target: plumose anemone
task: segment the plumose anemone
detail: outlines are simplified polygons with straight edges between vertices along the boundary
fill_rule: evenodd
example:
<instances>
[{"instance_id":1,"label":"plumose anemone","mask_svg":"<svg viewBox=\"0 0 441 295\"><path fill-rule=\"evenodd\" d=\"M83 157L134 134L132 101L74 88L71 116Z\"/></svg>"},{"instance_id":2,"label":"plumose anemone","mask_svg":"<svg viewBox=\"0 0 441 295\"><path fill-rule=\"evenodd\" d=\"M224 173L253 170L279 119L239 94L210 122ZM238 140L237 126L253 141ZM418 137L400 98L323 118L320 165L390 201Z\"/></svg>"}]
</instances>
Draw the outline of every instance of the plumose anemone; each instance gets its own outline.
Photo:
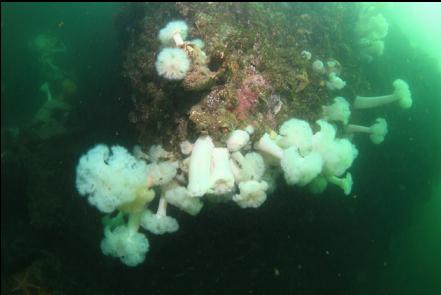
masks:
<instances>
[{"instance_id":1,"label":"plumose anemone","mask_svg":"<svg viewBox=\"0 0 441 295\"><path fill-rule=\"evenodd\" d=\"M382 105L391 103L397 101L399 102L400 107L405 108L410 108L412 105L412 99L408 84L404 80L398 79L393 82L394 90L392 94L388 95L373 97L367 97L357 96L354 102L353 107L356 109L374 108Z\"/></svg>"},{"instance_id":2,"label":"plumose anemone","mask_svg":"<svg viewBox=\"0 0 441 295\"><path fill-rule=\"evenodd\" d=\"M183 45L185 40L187 36L188 28L187 24L183 21L173 21L168 23L165 27L160 30L159 34L159 38L161 42L162 45L167 46L173 46L171 45L179 46Z\"/></svg>"},{"instance_id":3,"label":"plumose anemone","mask_svg":"<svg viewBox=\"0 0 441 295\"><path fill-rule=\"evenodd\" d=\"M157 71L159 75L167 79L172 80L180 80L184 79L186 75L190 68L190 61L187 55L183 49L175 48L164 48L159 54L156 61L155 66Z\"/></svg>"},{"instance_id":4,"label":"plumose anemone","mask_svg":"<svg viewBox=\"0 0 441 295\"><path fill-rule=\"evenodd\" d=\"M323 117L325 120L332 121L340 121L344 124L347 124L350 116L351 114L349 103L342 97L336 97L334 98L334 102L332 105L326 106L322 106L322 111Z\"/></svg>"},{"instance_id":5,"label":"plumose anemone","mask_svg":"<svg viewBox=\"0 0 441 295\"><path fill-rule=\"evenodd\" d=\"M375 123L372 126L368 127L357 125L350 124L346 126L346 132L350 134L355 133L368 133L370 136L370 138L374 144L379 144L383 142L385 137L388 132L388 128L386 120L382 118L377 118Z\"/></svg>"}]
</instances>

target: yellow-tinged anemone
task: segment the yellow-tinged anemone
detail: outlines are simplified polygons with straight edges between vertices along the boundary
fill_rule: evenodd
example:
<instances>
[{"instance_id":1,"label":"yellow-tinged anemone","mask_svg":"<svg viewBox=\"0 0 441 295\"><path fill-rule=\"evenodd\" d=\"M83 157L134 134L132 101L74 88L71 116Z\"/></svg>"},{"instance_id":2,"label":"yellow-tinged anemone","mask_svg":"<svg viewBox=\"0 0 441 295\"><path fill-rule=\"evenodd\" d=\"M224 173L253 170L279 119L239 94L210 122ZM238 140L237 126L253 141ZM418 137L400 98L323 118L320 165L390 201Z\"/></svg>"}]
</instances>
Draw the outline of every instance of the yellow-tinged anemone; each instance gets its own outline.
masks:
<instances>
[{"instance_id":1,"label":"yellow-tinged anemone","mask_svg":"<svg viewBox=\"0 0 441 295\"><path fill-rule=\"evenodd\" d=\"M154 190L150 189L147 187L143 187L138 190L136 198L131 202L124 204L117 208L122 212L127 213L135 213L139 212L143 210L146 204L150 203L154 198L155 194Z\"/></svg>"},{"instance_id":2,"label":"yellow-tinged anemone","mask_svg":"<svg viewBox=\"0 0 441 295\"><path fill-rule=\"evenodd\" d=\"M277 132L275 132L275 131L271 129L269 133L270 138L274 140L275 139L277 138Z\"/></svg>"}]
</instances>

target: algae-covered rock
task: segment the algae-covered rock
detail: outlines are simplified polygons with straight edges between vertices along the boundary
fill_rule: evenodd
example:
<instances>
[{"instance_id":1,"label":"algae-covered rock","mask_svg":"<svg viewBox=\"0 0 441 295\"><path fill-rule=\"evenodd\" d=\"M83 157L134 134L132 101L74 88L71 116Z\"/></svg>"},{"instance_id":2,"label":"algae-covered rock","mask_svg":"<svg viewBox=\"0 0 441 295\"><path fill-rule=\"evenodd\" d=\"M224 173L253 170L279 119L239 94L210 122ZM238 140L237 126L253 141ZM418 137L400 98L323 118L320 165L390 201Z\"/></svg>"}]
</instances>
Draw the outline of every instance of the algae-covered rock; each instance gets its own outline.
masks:
<instances>
[{"instance_id":1,"label":"algae-covered rock","mask_svg":"<svg viewBox=\"0 0 441 295\"><path fill-rule=\"evenodd\" d=\"M244 3L179 3L175 4L146 4L143 18L138 15L138 21L130 21L130 33L123 74L131 81L135 109L129 116L141 132L141 144L149 144L145 140L152 142L176 142L178 138L188 137L193 140L202 132L208 133L216 140L220 140L230 131L250 124L256 127L258 132L276 128L285 119L293 116L313 121L319 117L321 106L332 100L334 95L326 89L327 73L319 74L313 72L311 63L316 59L324 60L324 64L337 65L332 69L349 84L342 92L353 93L366 84L355 65L358 61L357 53L351 50L351 29L349 19L353 13L354 6L334 4L319 8L307 3L292 6L284 4ZM188 36L181 47L191 60L191 68L181 81L166 80L156 73L154 65L156 57L162 48L158 38L158 31L172 20L182 20L188 25ZM171 138L165 139L163 134L170 134ZM176 121L180 121L178 129ZM310 54L305 58L306 51Z\"/></svg>"}]
</instances>

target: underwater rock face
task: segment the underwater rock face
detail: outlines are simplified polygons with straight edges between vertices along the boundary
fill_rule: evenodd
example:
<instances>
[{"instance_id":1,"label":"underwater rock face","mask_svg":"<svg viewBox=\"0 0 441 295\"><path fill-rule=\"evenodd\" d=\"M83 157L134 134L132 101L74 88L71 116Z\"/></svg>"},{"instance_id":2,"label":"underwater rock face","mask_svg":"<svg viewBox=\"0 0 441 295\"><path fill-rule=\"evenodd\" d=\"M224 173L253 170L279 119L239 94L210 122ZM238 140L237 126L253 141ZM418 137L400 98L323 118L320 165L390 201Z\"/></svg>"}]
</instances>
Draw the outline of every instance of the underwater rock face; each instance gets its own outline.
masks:
<instances>
[{"instance_id":1,"label":"underwater rock face","mask_svg":"<svg viewBox=\"0 0 441 295\"><path fill-rule=\"evenodd\" d=\"M263 77L262 75L257 72L253 66L250 66L242 83L240 87L236 91L237 106L234 110L239 120L246 120L251 114L253 110L257 107L258 101L259 96L265 93L271 89L268 83Z\"/></svg>"},{"instance_id":2,"label":"underwater rock face","mask_svg":"<svg viewBox=\"0 0 441 295\"><path fill-rule=\"evenodd\" d=\"M192 91L200 91L204 90L209 89L213 82L213 77L214 73L210 71L208 67L199 65L193 66L192 70L187 74L183 81L182 85L185 90Z\"/></svg>"},{"instance_id":3,"label":"underwater rock face","mask_svg":"<svg viewBox=\"0 0 441 295\"><path fill-rule=\"evenodd\" d=\"M284 120L293 116L307 119L311 121L316 120L320 114L318 107L332 98L326 87L327 76L314 73L310 63L317 58L330 61L338 66L338 74L342 74L352 93L365 80L353 72L348 77L345 71L345 63L350 63L353 69L359 55L348 50L344 41L350 37L341 34L331 26L333 16L341 17L350 14L350 8L338 5L323 9L330 15L325 18L305 4L298 12L286 12L282 5L275 5L255 3L180 3L174 4L146 5L145 14L150 16L131 23L131 31L123 73L131 82L136 109L129 115L140 131L158 129L157 135L141 136L141 146L161 141L171 150L177 149L166 142L175 142L177 137L182 138L181 134L174 132L176 125L169 117L161 114L173 114L185 121L188 129L183 132L195 139L200 132L207 132L216 140L222 140L227 132L253 123L260 133L269 128L275 128ZM183 43L177 47L184 49L191 61L191 68L182 81L169 81L158 76L154 67L155 59L161 49L157 33L171 20L183 20L188 27ZM169 134L172 138L164 141L163 134ZM304 56L306 51L310 54L309 59ZM343 66L339 61L345 56ZM279 98L275 103L273 95ZM150 110L147 117L144 110Z\"/></svg>"}]
</instances>

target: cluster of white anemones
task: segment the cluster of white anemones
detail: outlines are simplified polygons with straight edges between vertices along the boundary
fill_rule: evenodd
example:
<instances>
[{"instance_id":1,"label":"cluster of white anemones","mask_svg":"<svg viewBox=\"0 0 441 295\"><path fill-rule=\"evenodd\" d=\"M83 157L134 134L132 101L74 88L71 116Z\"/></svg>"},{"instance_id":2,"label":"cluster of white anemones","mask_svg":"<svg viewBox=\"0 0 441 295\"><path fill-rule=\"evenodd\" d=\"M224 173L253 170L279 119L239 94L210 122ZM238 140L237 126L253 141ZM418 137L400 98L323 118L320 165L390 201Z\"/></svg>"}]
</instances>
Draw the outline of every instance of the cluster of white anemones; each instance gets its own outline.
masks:
<instances>
[{"instance_id":1,"label":"cluster of white anemones","mask_svg":"<svg viewBox=\"0 0 441 295\"><path fill-rule=\"evenodd\" d=\"M100 211L109 215L106 220L101 248L103 253L118 258L128 266L135 266L144 261L149 248L149 242L145 235L138 230L142 228L154 234L172 233L180 229L177 220L167 214L167 208L169 204L191 215L198 215L205 201L226 202L234 202L242 208L258 208L267 200L267 195L275 189L277 176L282 173L288 185L308 186L313 193L319 193L326 189L328 182L340 187L346 195L350 194L353 182L351 174L347 172L358 154L358 150L348 138L337 138L337 128L328 121L341 122L349 135L355 132L368 133L375 144L382 143L387 132L387 125L384 119L378 118L375 124L370 127L347 124L351 113L349 104L343 97L335 97L333 105L323 106L322 118L316 122L321 129L315 133L308 122L295 118L285 121L280 127L279 132L264 133L256 142L250 142L255 129L251 126L235 130L229 136L226 141L216 146L209 135L202 135L193 144L186 140L180 144L181 154L177 156L157 145L152 146L146 154L138 145L133 150L132 154L120 146L97 145L80 158L76 173L76 183L78 192ZM410 107L412 103L411 94L406 83L397 79L394 83L395 90L394 94L377 97L357 97L353 105L355 109L374 107L396 101L404 108ZM155 190L160 193L157 210L153 213L149 208L155 197ZM116 217L110 218L115 212L119 212Z\"/></svg>"},{"instance_id":2,"label":"cluster of white anemones","mask_svg":"<svg viewBox=\"0 0 441 295\"><path fill-rule=\"evenodd\" d=\"M159 39L163 48L158 55L156 61L155 66L158 74L162 77L171 80L183 80L191 68L191 61L186 50L188 46L191 46L193 54L199 58L197 59L206 59L206 55L202 50L204 47L204 42L200 39L195 39L191 41L185 41L188 33L188 25L183 21L172 21L159 31Z\"/></svg>"},{"instance_id":3,"label":"cluster of white anemones","mask_svg":"<svg viewBox=\"0 0 441 295\"><path fill-rule=\"evenodd\" d=\"M355 32L358 38L358 44L360 48L360 53L363 58L368 61L372 61L374 58L382 55L384 51L384 40L388 33L389 24L382 14L378 12L376 8L366 3L362 8L357 22L355 28Z\"/></svg>"},{"instance_id":4,"label":"cluster of white anemones","mask_svg":"<svg viewBox=\"0 0 441 295\"><path fill-rule=\"evenodd\" d=\"M197 215L203 207L204 201L227 202L234 202L242 208L258 208L267 200L267 195L275 189L277 176L282 173L288 185L309 186L312 193L319 193L324 191L329 183L339 186L346 195L350 194L353 182L351 174L347 172L358 154L356 147L346 138L338 138L336 127L328 122L333 121L341 123L348 135L357 132L368 133L375 144L381 143L388 131L386 120L377 117L376 123L369 127L348 124L351 113L350 104L342 97L336 97L333 104L322 107L322 118L316 122L321 129L315 133L308 122L295 118L285 121L280 127L279 132L264 133L255 143L250 142L255 129L251 126L233 131L226 141L216 146L209 135L202 135L193 144L186 140L180 144L181 154L177 156L157 145L152 146L146 154L138 145L133 150L132 154L120 146L97 145L81 157L78 165L76 183L78 192L100 211L109 215L106 219L101 247L103 253L118 258L128 266L135 266L144 261L149 248L149 242L145 235L138 230L142 228L154 234L172 233L180 229L177 220L167 214L168 203L190 215ZM407 83L397 78L393 84L395 91L389 95L373 97L365 97L357 96L352 107L356 109L371 108L397 101L402 108L409 108L412 104L411 94ZM155 190L160 192L157 211L153 213L149 208L155 197ZM327 65L331 70L337 66ZM109 217L117 211L116 217Z\"/></svg>"},{"instance_id":5,"label":"cluster of white anemones","mask_svg":"<svg viewBox=\"0 0 441 295\"><path fill-rule=\"evenodd\" d=\"M344 97L335 97L332 105L326 106L322 106L322 119L329 121L340 121L344 126L347 134L362 133L368 133L373 143L376 144L383 142L384 138L388 131L387 121L383 118L377 118L375 123L369 127L351 124L348 124L349 118L351 114L350 105ZM413 102L410 90L408 84L403 80L397 79L393 82L394 92L391 94L371 97L357 96L356 97L352 106L353 109L362 109L373 108L391 103L398 102L401 108L406 109L411 107ZM328 59L325 65L321 60L317 59L311 65L314 73L321 75L326 75L330 78L326 83L328 90L341 90L347 83L339 78L342 68L339 62L333 59ZM310 60L313 54L303 49L302 55L306 60Z\"/></svg>"},{"instance_id":6,"label":"cluster of white anemones","mask_svg":"<svg viewBox=\"0 0 441 295\"><path fill-rule=\"evenodd\" d=\"M200 136L194 143L186 142L181 144L181 155L175 155L166 151L160 146L152 146L146 154L139 146L135 147L132 154L120 146L97 145L80 158L77 168L76 184L80 195L87 197L90 203L102 212L111 215L119 211L118 218L107 218L101 248L104 254L116 257L129 266L134 266L144 261L149 245L147 238L138 230L142 228L154 234L172 233L179 229L179 223L172 217L167 215L167 208L169 204L192 215L198 214L202 208L204 201L234 202L243 208L255 208L261 206L267 198L267 194L275 189L277 175L282 171L288 184L304 186L319 177L338 184L348 193L352 184L350 176L343 179L338 178L350 167L357 154L355 146L347 139L335 138L335 127L323 120L317 121L322 129L314 134L307 122L297 119L290 119L281 126L279 134L265 134L253 145L249 137L255 130L250 126L241 130L234 130L222 146L216 146L209 135ZM152 212L149 208L155 197L155 191L160 193L156 212Z\"/></svg>"},{"instance_id":7,"label":"cluster of white anemones","mask_svg":"<svg viewBox=\"0 0 441 295\"><path fill-rule=\"evenodd\" d=\"M343 89L346 85L346 81L340 78L341 70L341 65L337 60L333 59L328 59L324 64L320 59L316 59L312 64L312 68L314 73L321 75L326 75L327 77L326 85L329 90L339 90Z\"/></svg>"}]
</instances>

